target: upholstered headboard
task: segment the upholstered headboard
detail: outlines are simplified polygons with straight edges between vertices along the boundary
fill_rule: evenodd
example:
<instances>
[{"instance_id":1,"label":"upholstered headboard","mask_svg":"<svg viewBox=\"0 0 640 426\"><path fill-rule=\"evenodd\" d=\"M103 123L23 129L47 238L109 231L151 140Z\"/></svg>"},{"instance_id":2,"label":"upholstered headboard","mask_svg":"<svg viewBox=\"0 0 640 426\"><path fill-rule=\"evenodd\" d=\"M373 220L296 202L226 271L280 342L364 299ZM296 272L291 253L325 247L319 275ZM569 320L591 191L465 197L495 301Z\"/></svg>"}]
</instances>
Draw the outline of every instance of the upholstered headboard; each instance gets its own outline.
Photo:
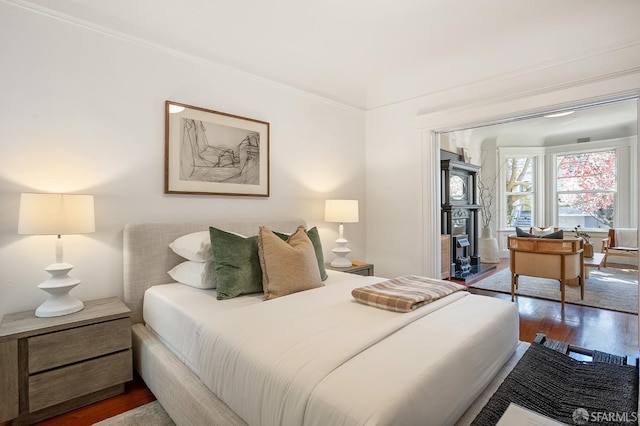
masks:
<instances>
[{"instance_id":1,"label":"upholstered headboard","mask_svg":"<svg viewBox=\"0 0 640 426\"><path fill-rule=\"evenodd\" d=\"M297 218L289 218L275 219L258 219L239 222L214 221L203 223L177 223L173 222L141 223L127 224L124 229L123 242L124 277L124 301L132 311L132 323L143 322L142 311L144 292L152 286L173 282L167 272L181 262L185 260L173 252L168 245L178 237L195 232L208 230L210 225L226 231L239 233L245 235L257 235L260 226L266 226L272 230L285 233L293 232L300 225L306 226L305 221Z\"/></svg>"}]
</instances>

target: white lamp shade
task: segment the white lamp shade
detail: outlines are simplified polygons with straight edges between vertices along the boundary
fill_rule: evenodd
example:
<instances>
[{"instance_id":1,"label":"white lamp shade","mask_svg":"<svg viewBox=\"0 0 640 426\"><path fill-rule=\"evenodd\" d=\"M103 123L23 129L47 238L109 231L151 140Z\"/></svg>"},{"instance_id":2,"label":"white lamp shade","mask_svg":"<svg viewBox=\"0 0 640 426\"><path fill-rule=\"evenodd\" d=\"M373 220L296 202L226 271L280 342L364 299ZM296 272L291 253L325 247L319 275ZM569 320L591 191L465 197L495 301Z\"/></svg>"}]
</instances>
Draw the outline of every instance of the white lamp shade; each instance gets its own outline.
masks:
<instances>
[{"instance_id":1,"label":"white lamp shade","mask_svg":"<svg viewBox=\"0 0 640 426\"><path fill-rule=\"evenodd\" d=\"M51 194L21 193L18 227L18 234L57 235L91 233L95 232L94 199L92 195Z\"/></svg>"},{"instance_id":2,"label":"white lamp shade","mask_svg":"<svg viewBox=\"0 0 640 426\"><path fill-rule=\"evenodd\" d=\"M358 200L326 200L325 207L325 222L351 223L355 223L359 222Z\"/></svg>"}]
</instances>

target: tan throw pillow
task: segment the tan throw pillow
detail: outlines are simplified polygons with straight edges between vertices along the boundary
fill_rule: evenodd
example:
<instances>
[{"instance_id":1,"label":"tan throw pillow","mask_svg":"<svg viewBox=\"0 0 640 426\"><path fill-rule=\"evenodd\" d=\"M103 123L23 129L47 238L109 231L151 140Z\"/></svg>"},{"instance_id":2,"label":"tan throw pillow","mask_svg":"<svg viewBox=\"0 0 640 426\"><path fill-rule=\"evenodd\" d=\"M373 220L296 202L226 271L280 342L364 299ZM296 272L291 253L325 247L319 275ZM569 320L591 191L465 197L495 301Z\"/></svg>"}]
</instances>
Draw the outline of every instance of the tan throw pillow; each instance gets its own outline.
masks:
<instances>
[{"instance_id":1,"label":"tan throw pillow","mask_svg":"<svg viewBox=\"0 0 640 426\"><path fill-rule=\"evenodd\" d=\"M294 293L323 286L313 244L307 235L303 227L299 227L285 242L266 227L259 227L258 251L263 277L264 300L268 300Z\"/></svg>"}]
</instances>

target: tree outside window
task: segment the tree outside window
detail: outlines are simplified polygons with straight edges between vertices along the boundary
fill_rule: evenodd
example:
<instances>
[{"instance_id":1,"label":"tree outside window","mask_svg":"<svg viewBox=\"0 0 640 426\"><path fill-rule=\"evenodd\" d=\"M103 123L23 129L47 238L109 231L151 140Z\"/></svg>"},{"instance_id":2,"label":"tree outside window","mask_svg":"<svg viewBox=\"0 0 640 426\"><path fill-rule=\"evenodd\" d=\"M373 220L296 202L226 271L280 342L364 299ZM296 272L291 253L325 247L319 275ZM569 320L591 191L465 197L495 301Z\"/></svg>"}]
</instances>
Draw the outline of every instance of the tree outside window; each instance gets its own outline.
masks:
<instances>
[{"instance_id":1,"label":"tree outside window","mask_svg":"<svg viewBox=\"0 0 640 426\"><path fill-rule=\"evenodd\" d=\"M534 159L530 157L508 157L505 164L506 198L506 219L508 227L531 227L533 218L532 215L534 204Z\"/></svg>"},{"instance_id":2,"label":"tree outside window","mask_svg":"<svg viewBox=\"0 0 640 426\"><path fill-rule=\"evenodd\" d=\"M612 151L591 152L568 155L560 155L556 156L557 174L557 213L559 220L559 226L563 228L574 228L579 225L583 228L612 228L615 204L616 184L616 152Z\"/></svg>"}]
</instances>

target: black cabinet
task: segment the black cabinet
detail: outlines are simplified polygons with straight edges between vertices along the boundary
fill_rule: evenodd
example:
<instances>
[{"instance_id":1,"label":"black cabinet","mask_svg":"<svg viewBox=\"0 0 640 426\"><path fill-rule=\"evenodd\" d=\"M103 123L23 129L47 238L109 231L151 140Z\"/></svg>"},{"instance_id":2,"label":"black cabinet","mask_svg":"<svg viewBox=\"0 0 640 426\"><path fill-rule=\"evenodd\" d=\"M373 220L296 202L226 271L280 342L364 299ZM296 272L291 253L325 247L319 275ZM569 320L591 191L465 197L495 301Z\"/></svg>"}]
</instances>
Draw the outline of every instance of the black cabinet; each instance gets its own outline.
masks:
<instances>
[{"instance_id":1,"label":"black cabinet","mask_svg":"<svg viewBox=\"0 0 640 426\"><path fill-rule=\"evenodd\" d=\"M455 277L462 278L474 272L479 265L480 261L478 255L479 213L481 207L477 202L477 180L480 167L475 165L454 160L441 160L441 196L442 200L441 213L442 234L447 234L451 235L450 243L451 261L455 266Z\"/></svg>"}]
</instances>

